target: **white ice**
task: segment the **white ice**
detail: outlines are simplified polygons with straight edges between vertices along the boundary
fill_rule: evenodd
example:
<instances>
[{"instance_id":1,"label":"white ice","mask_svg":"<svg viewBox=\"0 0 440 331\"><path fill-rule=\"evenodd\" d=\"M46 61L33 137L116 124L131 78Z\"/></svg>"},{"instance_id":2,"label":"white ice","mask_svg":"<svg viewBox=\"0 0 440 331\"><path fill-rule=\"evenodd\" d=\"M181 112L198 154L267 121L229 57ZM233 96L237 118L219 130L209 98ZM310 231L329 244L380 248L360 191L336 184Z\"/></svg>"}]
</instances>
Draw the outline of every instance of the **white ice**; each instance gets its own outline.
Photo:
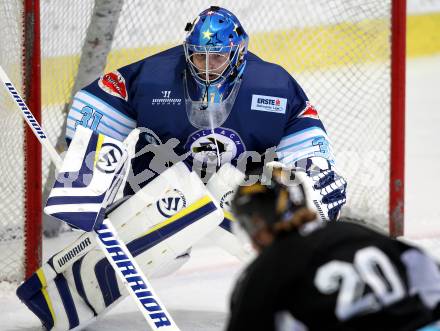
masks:
<instances>
[{"instance_id":1,"label":"white ice","mask_svg":"<svg viewBox=\"0 0 440 331\"><path fill-rule=\"evenodd\" d=\"M407 72L406 161L406 208L405 237L425 247L435 255L440 257L440 205L437 200L440 183L440 148L437 142L440 122L440 56L408 61ZM207 331L222 330L227 316L229 295L234 282L242 267L241 263L233 257L206 242L202 242L193 249L191 260L175 274L165 278L153 280L152 284L175 320L183 331ZM22 330L31 331L42 330L39 321L15 296L12 288L0 282L0 331L15 331ZM146 330L145 322L132 301L128 298L101 320L86 329L90 331L103 330L111 331L122 330ZM73 238L58 238L44 241L44 256L48 256ZM71 237L72 233L66 235Z\"/></svg>"}]
</instances>

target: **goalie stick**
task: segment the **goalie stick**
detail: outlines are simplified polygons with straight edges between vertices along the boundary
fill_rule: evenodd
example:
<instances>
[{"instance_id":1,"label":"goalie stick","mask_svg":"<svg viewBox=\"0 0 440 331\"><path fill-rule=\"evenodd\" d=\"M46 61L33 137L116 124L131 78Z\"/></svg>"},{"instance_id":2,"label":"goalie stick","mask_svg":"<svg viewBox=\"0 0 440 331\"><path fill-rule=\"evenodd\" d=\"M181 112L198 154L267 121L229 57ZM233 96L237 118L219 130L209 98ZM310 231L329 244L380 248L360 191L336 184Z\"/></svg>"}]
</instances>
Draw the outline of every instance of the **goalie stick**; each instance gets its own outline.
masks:
<instances>
[{"instance_id":1,"label":"goalie stick","mask_svg":"<svg viewBox=\"0 0 440 331\"><path fill-rule=\"evenodd\" d=\"M116 231L109 219L105 218L99 228L93 231L96 241L98 242L106 257L120 278L123 284L137 304L139 309L151 328L154 330L175 331L179 331L179 329L164 306L123 241L120 240ZM0 65L0 78L9 94L15 102L20 110L21 114L28 124L39 141L45 148L49 154L57 169L61 168L62 162L61 158L47 138L45 133L19 94L2 67Z\"/></svg>"}]
</instances>

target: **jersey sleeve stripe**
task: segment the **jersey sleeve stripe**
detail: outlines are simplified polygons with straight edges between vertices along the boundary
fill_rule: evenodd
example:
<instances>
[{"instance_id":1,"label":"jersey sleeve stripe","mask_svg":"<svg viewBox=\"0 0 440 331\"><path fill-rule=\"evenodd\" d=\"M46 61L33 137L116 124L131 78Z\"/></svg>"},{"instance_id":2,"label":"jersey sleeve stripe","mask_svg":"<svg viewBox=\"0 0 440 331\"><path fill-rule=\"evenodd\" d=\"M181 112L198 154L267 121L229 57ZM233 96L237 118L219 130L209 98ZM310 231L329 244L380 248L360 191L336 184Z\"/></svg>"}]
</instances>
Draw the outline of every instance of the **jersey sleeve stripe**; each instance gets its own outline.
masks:
<instances>
[{"instance_id":1,"label":"jersey sleeve stripe","mask_svg":"<svg viewBox=\"0 0 440 331\"><path fill-rule=\"evenodd\" d=\"M67 127L69 127L73 129L75 132L76 127L77 119L76 119L73 117L69 115L67 118Z\"/></svg>"},{"instance_id":2,"label":"jersey sleeve stripe","mask_svg":"<svg viewBox=\"0 0 440 331\"><path fill-rule=\"evenodd\" d=\"M69 121L69 119L75 122L82 119L80 118L83 116L73 113L74 112L70 112L67 118Z\"/></svg>"},{"instance_id":3,"label":"jersey sleeve stripe","mask_svg":"<svg viewBox=\"0 0 440 331\"><path fill-rule=\"evenodd\" d=\"M84 90L82 90L77 93L79 94L83 94L82 99L84 99L91 103L95 102L104 106L114 111L114 112L120 116L125 120L132 125L136 125L136 120L126 114L115 108L114 107L98 97Z\"/></svg>"},{"instance_id":4,"label":"jersey sleeve stripe","mask_svg":"<svg viewBox=\"0 0 440 331\"><path fill-rule=\"evenodd\" d=\"M295 162L301 159L309 157L322 157L330 161L330 162L334 162L334 158L332 149L331 144L325 136L319 135L285 146L276 150L278 158L281 162Z\"/></svg>"},{"instance_id":5,"label":"jersey sleeve stripe","mask_svg":"<svg viewBox=\"0 0 440 331\"><path fill-rule=\"evenodd\" d=\"M101 133L121 141L125 139L128 135L130 131L131 130L126 130L126 132L124 133L120 132L112 127L101 121L101 122L98 126L94 131L98 133ZM76 123L77 119L69 115L67 119L66 137L72 139L75 131Z\"/></svg>"},{"instance_id":6,"label":"jersey sleeve stripe","mask_svg":"<svg viewBox=\"0 0 440 331\"><path fill-rule=\"evenodd\" d=\"M99 112L100 112L106 117L112 120L116 123L122 126L127 128L132 129L135 127L136 123L137 122L133 121L130 122L120 118L117 118L118 116L114 109L105 109L105 107L99 107L99 105L94 105L76 96L75 98L74 96L74 102L71 108L71 110L81 113L81 112L80 108L84 108L81 104L89 107Z\"/></svg>"},{"instance_id":7,"label":"jersey sleeve stripe","mask_svg":"<svg viewBox=\"0 0 440 331\"><path fill-rule=\"evenodd\" d=\"M309 157L319 156L320 150L318 146L309 146L311 147L301 149L301 150L285 152L281 153L277 153L279 161L284 163L286 164L295 162L301 159L303 159Z\"/></svg>"},{"instance_id":8,"label":"jersey sleeve stripe","mask_svg":"<svg viewBox=\"0 0 440 331\"><path fill-rule=\"evenodd\" d=\"M111 137L120 141L123 141L127 136L128 135L123 135L119 133L114 130L110 130L105 128L106 127L99 127L95 130L97 133L101 133L107 136Z\"/></svg>"},{"instance_id":9,"label":"jersey sleeve stripe","mask_svg":"<svg viewBox=\"0 0 440 331\"><path fill-rule=\"evenodd\" d=\"M285 150L292 149L294 151L298 149L302 149L302 147L297 148L293 148L293 147L301 145L303 145L308 142L313 140L314 139L318 137L313 137L306 139L286 146L285 146L281 148L277 148L276 152L280 152Z\"/></svg>"},{"instance_id":10,"label":"jersey sleeve stripe","mask_svg":"<svg viewBox=\"0 0 440 331\"><path fill-rule=\"evenodd\" d=\"M105 114L98 125L98 129L101 124L123 136L127 136L134 128L135 127L128 127L124 125L123 126L116 122L109 116ZM72 112L72 118L76 120L80 120L82 116L82 114L78 109L73 106L71 108ZM81 114L80 118L76 118L73 115L77 115L78 113Z\"/></svg>"},{"instance_id":11,"label":"jersey sleeve stripe","mask_svg":"<svg viewBox=\"0 0 440 331\"><path fill-rule=\"evenodd\" d=\"M75 130L71 127L68 126L66 129L66 133L65 135L66 139L70 139L70 141L73 137Z\"/></svg>"},{"instance_id":12,"label":"jersey sleeve stripe","mask_svg":"<svg viewBox=\"0 0 440 331\"><path fill-rule=\"evenodd\" d=\"M122 136L126 137L130 132L133 128L123 129L123 131L120 131L116 129L113 125L109 124L106 123L106 119L104 116L100 122L96 131L100 131L97 129L101 126L103 126L109 129L111 130L109 131L114 131L121 136ZM71 120L72 120L75 124L77 120L80 120L80 118L76 118L72 115L69 115L68 117L68 121Z\"/></svg>"},{"instance_id":13,"label":"jersey sleeve stripe","mask_svg":"<svg viewBox=\"0 0 440 331\"><path fill-rule=\"evenodd\" d=\"M74 135L76 128L76 119L73 117L69 115L67 118L66 129L66 138L72 139Z\"/></svg>"},{"instance_id":14,"label":"jersey sleeve stripe","mask_svg":"<svg viewBox=\"0 0 440 331\"><path fill-rule=\"evenodd\" d=\"M121 132L117 130L112 126L105 123L105 119L103 119L98 126L99 129L102 125L103 126L111 131L113 131L117 133L122 136L124 136L124 138L128 135L131 130L123 130L126 132ZM102 128L103 130L105 129L103 128ZM111 134L110 136L112 136Z\"/></svg>"},{"instance_id":15,"label":"jersey sleeve stripe","mask_svg":"<svg viewBox=\"0 0 440 331\"><path fill-rule=\"evenodd\" d=\"M278 146L278 149L284 148L284 147L297 142L300 141L310 138L322 136L327 140L329 140L327 135L324 130L318 127L311 127L291 134L286 136L282 138Z\"/></svg>"}]
</instances>

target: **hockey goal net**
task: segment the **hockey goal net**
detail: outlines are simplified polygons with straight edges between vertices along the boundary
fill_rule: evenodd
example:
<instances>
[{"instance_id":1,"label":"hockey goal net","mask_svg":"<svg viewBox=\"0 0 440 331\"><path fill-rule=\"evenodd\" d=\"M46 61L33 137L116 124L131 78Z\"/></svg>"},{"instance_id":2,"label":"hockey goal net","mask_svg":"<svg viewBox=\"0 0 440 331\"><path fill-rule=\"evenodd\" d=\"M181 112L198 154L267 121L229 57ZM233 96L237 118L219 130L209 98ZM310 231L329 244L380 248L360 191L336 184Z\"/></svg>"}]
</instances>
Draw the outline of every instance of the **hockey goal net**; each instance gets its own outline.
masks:
<instances>
[{"instance_id":1,"label":"hockey goal net","mask_svg":"<svg viewBox=\"0 0 440 331\"><path fill-rule=\"evenodd\" d=\"M278 63L285 67L303 87L327 128L336 156L338 169L348 180L348 200L344 216L375 223L395 235L402 234L403 204L403 138L402 129L404 95L395 96L392 87L404 94L403 78L394 68L402 67L402 47L404 50L405 1L381 0L287 0L243 1L221 0L215 4L229 9L237 15L250 36L250 50L266 60ZM199 12L211 5L210 1L98 0L69 1L29 0L2 0L0 4L0 33L2 37L0 48L0 64L12 79L19 90L27 99L33 112L38 114L38 96L41 87L42 124L55 145L63 133L67 107L73 92L101 74L103 70L111 70L181 43L185 35L184 28ZM40 173L44 184L50 186L53 176L48 156L44 153L41 161L38 155L38 142L26 135L23 122L4 91L0 88L0 141L1 145L0 212L0 280L17 281L35 270L39 259L41 231L40 223L42 185L38 185ZM30 50L41 41L41 85L38 79L39 56Z\"/></svg>"}]
</instances>

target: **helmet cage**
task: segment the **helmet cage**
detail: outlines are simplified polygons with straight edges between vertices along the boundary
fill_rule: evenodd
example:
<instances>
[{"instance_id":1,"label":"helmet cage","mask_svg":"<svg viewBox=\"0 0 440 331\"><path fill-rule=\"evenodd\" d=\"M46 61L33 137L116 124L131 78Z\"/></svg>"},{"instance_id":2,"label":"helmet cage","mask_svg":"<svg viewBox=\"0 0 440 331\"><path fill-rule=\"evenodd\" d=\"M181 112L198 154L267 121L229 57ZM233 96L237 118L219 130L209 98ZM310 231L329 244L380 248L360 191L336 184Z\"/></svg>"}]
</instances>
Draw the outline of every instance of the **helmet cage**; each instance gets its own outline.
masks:
<instances>
[{"instance_id":1,"label":"helmet cage","mask_svg":"<svg viewBox=\"0 0 440 331\"><path fill-rule=\"evenodd\" d=\"M213 129L220 126L225 122L229 115L235 102L241 84L241 80L239 80L234 84L232 86L228 94L218 102L211 102L208 97L208 93L206 89L204 95L201 99L197 100L192 99L189 92L188 81L186 72L183 73L183 84L187 116L190 122L194 127L204 129Z\"/></svg>"},{"instance_id":2,"label":"helmet cage","mask_svg":"<svg viewBox=\"0 0 440 331\"><path fill-rule=\"evenodd\" d=\"M206 85L222 83L232 73L234 68L238 67L241 64L239 60L239 52L242 48L237 45L232 44L228 46L218 45L195 45L184 42L185 55L191 74L198 83ZM205 57L205 67L198 67L195 63L194 56L201 55ZM210 61L214 56L223 60L216 63L216 67L210 68ZM218 70L224 66L223 70Z\"/></svg>"}]
</instances>

